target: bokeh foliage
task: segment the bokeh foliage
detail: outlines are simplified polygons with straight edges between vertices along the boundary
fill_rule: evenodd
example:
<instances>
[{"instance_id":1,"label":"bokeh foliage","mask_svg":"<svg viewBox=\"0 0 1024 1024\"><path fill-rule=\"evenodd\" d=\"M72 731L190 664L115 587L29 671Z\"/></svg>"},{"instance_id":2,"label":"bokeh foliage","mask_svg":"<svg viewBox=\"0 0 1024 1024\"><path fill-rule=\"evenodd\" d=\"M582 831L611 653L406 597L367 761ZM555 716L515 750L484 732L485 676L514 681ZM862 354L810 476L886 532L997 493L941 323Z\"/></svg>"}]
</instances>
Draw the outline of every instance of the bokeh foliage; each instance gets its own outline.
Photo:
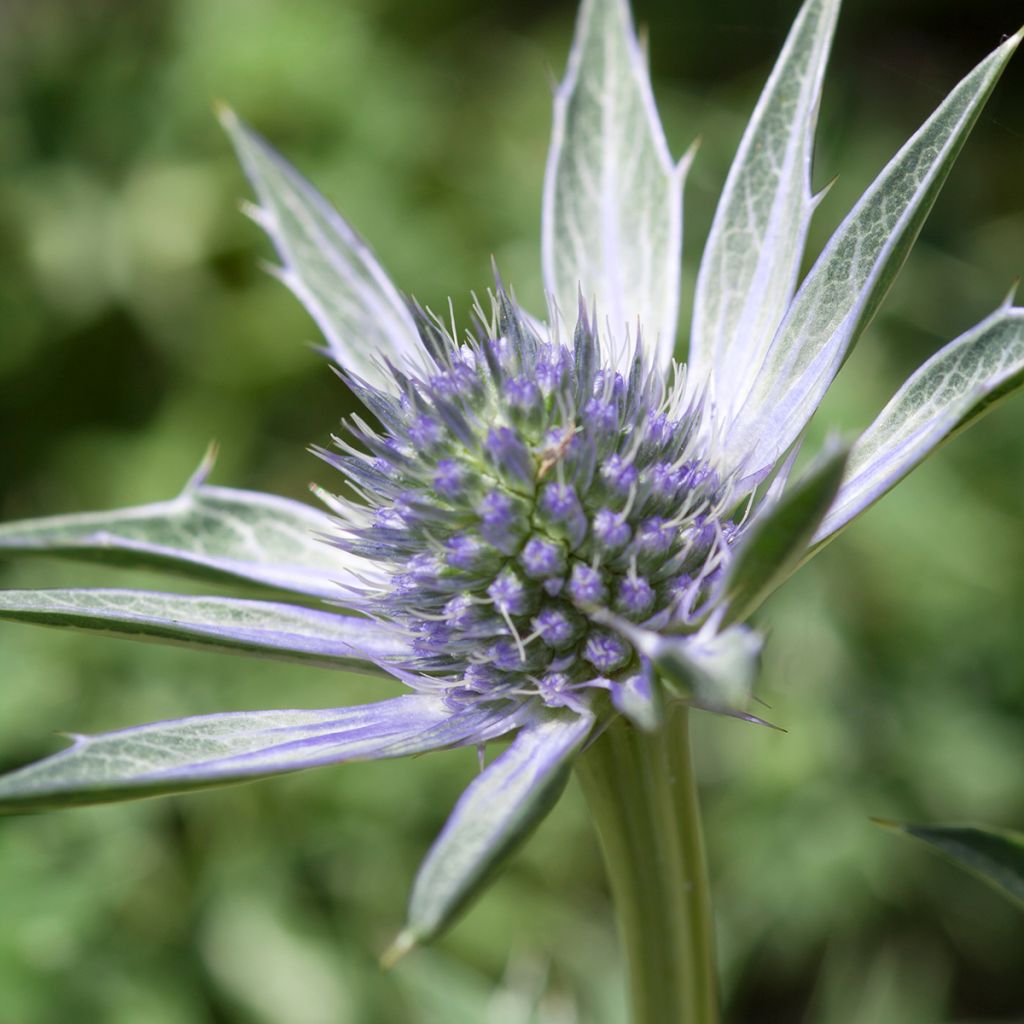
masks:
<instances>
[{"instance_id":1,"label":"bokeh foliage","mask_svg":"<svg viewBox=\"0 0 1024 1024\"><path fill-rule=\"evenodd\" d=\"M303 446L327 440L351 399L307 345L316 332L295 301L257 266L267 247L235 209L246 188L210 111L214 98L226 98L322 187L372 241L399 284L436 308L469 309L469 292L489 286L491 254L526 304L540 305L538 215L552 72L560 73L573 13L571 4L482 5L469 0L147 0L6 0L0 7L0 513L5 519L169 497L215 437L222 446L215 481L302 497L307 481L333 482ZM870 826L869 816L1024 826L1024 404L1006 407L937 457L774 596L759 617L770 633L763 693L785 735L703 715L697 728L727 997L734 1021L827 1024L1022 1019L1020 914L936 859ZM620 976L598 854L574 790L489 894L441 944L383 976L373 958L397 929L414 868L474 765L466 752L407 762L343 767L203 795L0 822L0 1023L101 1022L311 1024L322 1022L621 1022ZM866 423L911 370L937 347L991 310L1024 267L1024 67L1010 67L891 298L818 417L847 430ZM187 713L275 706L328 706L392 694L389 682L5 625L0 628L0 766L10 768L57 748L53 729L98 730ZM844 13L822 116L818 184L841 172L814 234L819 243L881 164L965 70L1018 25L1012 4L865 0ZM655 80L674 151L703 136L686 204L688 283L737 137L796 5L728 0L713 3L637 2L650 28ZM128 574L40 562L0 567L2 586L128 583Z\"/></svg>"}]
</instances>

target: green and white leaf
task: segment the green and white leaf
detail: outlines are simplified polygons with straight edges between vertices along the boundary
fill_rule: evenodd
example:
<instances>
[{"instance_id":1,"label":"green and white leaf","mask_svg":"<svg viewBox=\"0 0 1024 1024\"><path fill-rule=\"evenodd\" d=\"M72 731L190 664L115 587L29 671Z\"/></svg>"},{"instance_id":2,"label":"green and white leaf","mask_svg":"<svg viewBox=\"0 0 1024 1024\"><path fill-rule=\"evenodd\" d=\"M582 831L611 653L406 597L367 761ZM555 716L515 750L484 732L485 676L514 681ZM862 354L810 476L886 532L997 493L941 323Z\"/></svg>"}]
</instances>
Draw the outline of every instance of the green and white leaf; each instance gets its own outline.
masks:
<instances>
[{"instance_id":1,"label":"green and white leaf","mask_svg":"<svg viewBox=\"0 0 1024 1024\"><path fill-rule=\"evenodd\" d=\"M806 0L746 128L718 205L698 274L688 367L696 382L710 381L710 399L722 420L728 422L752 383L795 290L810 219L817 202L811 192L811 170L815 128L824 74L841 0Z\"/></svg>"},{"instance_id":2,"label":"green and white leaf","mask_svg":"<svg viewBox=\"0 0 1024 1024\"><path fill-rule=\"evenodd\" d=\"M725 621L730 623L746 619L773 590L783 583L799 565L838 492L850 452L848 446L838 446L810 468L798 482L785 490L776 502L768 504L744 533L743 539L730 565L723 588L728 609Z\"/></svg>"},{"instance_id":3,"label":"green and white leaf","mask_svg":"<svg viewBox=\"0 0 1024 1024\"><path fill-rule=\"evenodd\" d=\"M366 665L371 658L387 659L409 653L401 638L371 620L273 602L112 589L0 590L0 619L118 635L131 639L157 641L300 662L329 668Z\"/></svg>"},{"instance_id":4,"label":"green and white leaf","mask_svg":"<svg viewBox=\"0 0 1024 1024\"><path fill-rule=\"evenodd\" d=\"M465 734L455 729L443 737L437 730L454 717L439 697L414 694L366 705L319 710L281 710L223 713L138 726L100 735L73 735L73 746L57 754L0 777L0 815L141 798L249 780L344 761L394 756L437 748L446 738L465 743Z\"/></svg>"},{"instance_id":5,"label":"green and white leaf","mask_svg":"<svg viewBox=\"0 0 1024 1024\"><path fill-rule=\"evenodd\" d=\"M405 368L422 366L424 351L409 308L367 244L312 185L229 109L222 109L220 116L261 204L249 212L271 238L284 265L280 277L311 314L327 340L330 355L341 368L353 372L368 383L390 393L397 393L397 385L386 368L386 360Z\"/></svg>"},{"instance_id":6,"label":"green and white leaf","mask_svg":"<svg viewBox=\"0 0 1024 1024\"><path fill-rule=\"evenodd\" d=\"M880 821L878 823L920 839L954 862L965 868L1024 907L1024 834L1006 830L959 826L925 826Z\"/></svg>"},{"instance_id":7,"label":"green and white leaf","mask_svg":"<svg viewBox=\"0 0 1024 1024\"><path fill-rule=\"evenodd\" d=\"M56 555L133 567L169 569L192 577L241 581L269 588L324 598L339 597L339 583L353 583L353 571L372 579L376 574L373 564L340 551L324 539L333 531L329 515L301 503L268 494L191 483L175 499L112 511L71 514L0 524L0 555Z\"/></svg>"},{"instance_id":8,"label":"green and white leaf","mask_svg":"<svg viewBox=\"0 0 1024 1024\"><path fill-rule=\"evenodd\" d=\"M755 385L737 412L737 419L725 433L728 459L757 479L770 467L798 436L817 407L853 344L872 318L902 266L970 130L1023 35L1019 33L1001 45L960 82L928 120L888 164L833 235L800 288L759 369Z\"/></svg>"},{"instance_id":9,"label":"green and white leaf","mask_svg":"<svg viewBox=\"0 0 1024 1024\"><path fill-rule=\"evenodd\" d=\"M817 532L815 541L822 545L885 494L927 456L1024 385L1024 308L1005 305L935 354L910 377L855 444L833 507Z\"/></svg>"},{"instance_id":10,"label":"green and white leaf","mask_svg":"<svg viewBox=\"0 0 1024 1024\"><path fill-rule=\"evenodd\" d=\"M608 360L620 370L628 370L631 351L626 332L635 340L638 319L642 326L646 347L658 366L667 368L674 350L679 300L682 223L682 186L691 155L674 164L656 110L644 54L638 44L626 0L583 0L565 77L555 97L553 130L546 171L542 223L542 260L545 284L561 315L573 326L580 296L594 307Z\"/></svg>"},{"instance_id":11,"label":"green and white leaf","mask_svg":"<svg viewBox=\"0 0 1024 1024\"><path fill-rule=\"evenodd\" d=\"M415 946L431 939L445 930L546 814L565 788L573 758L593 728L594 719L588 715L548 715L524 726L507 749L467 787L420 868L411 895L406 927L384 959L389 964Z\"/></svg>"}]
</instances>

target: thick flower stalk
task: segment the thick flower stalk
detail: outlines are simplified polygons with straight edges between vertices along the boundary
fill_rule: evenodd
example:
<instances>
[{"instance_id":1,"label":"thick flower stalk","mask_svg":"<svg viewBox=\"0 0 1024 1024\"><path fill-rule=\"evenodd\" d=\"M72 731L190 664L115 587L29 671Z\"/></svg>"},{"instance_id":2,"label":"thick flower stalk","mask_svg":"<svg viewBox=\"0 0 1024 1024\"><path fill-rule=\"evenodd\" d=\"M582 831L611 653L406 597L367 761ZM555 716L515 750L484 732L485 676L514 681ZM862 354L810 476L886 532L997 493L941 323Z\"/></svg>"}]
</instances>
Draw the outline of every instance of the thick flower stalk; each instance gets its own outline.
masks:
<instances>
[{"instance_id":1,"label":"thick flower stalk","mask_svg":"<svg viewBox=\"0 0 1024 1024\"><path fill-rule=\"evenodd\" d=\"M406 301L355 232L302 177L229 111L222 118L258 196L251 214L275 242L283 281L302 300L325 334L328 355L365 409L321 455L341 476L320 494L327 512L274 496L210 486L208 459L176 499L138 508L12 523L0 528L0 551L98 557L267 589L273 601L118 590L11 591L0 594L0 617L190 643L325 666L368 664L403 681L410 692L366 706L221 714L78 737L61 753L0 778L0 812L16 812L174 792L351 760L509 741L467 788L416 878L407 924L391 956L440 934L557 798L576 759L604 846L630 962L635 1020L712 1023L717 1015L707 878L685 728L690 707L748 718L761 640L744 622L774 588L937 447L1024 383L1024 311L1007 302L925 362L853 445L834 443L791 480L806 424L894 279L970 130L1022 34L1009 38L967 75L875 179L797 287L808 223L820 199L809 187L814 125L839 0L806 0L752 117L728 177L701 263L686 368L675 362L683 181L692 156L673 162L655 108L645 62L624 0L583 0L566 77L556 96L543 214L542 264L550 306L542 319L520 307L500 283L467 333Z\"/></svg>"}]
</instances>

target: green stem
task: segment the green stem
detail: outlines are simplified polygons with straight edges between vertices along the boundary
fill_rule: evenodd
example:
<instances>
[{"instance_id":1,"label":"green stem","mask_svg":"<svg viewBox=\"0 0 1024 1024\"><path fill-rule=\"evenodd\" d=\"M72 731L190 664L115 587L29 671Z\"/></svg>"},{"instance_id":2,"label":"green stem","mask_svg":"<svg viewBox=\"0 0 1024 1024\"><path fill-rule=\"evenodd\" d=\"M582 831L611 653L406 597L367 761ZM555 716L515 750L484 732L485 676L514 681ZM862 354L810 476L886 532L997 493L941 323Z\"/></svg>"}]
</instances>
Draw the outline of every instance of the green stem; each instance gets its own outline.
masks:
<instances>
[{"instance_id":1,"label":"green stem","mask_svg":"<svg viewBox=\"0 0 1024 1024\"><path fill-rule=\"evenodd\" d=\"M577 770L599 835L628 964L633 1024L715 1024L719 1021L712 914L696 786L691 762L687 710L679 707L656 733L644 733L619 717L577 762Z\"/></svg>"}]
</instances>

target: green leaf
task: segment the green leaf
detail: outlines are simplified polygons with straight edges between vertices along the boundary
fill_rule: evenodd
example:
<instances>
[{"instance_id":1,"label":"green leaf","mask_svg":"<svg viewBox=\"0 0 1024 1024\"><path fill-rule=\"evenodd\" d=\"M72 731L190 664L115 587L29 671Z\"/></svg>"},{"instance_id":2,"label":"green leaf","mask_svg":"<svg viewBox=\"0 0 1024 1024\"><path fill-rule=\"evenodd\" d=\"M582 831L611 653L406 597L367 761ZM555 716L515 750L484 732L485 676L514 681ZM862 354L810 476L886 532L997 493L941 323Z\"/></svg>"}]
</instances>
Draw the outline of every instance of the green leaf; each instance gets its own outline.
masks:
<instances>
[{"instance_id":1,"label":"green leaf","mask_svg":"<svg viewBox=\"0 0 1024 1024\"><path fill-rule=\"evenodd\" d=\"M820 547L880 498L930 454L1024 385L1024 309L1006 305L943 348L912 374L854 446L836 500L814 539Z\"/></svg>"},{"instance_id":2,"label":"green leaf","mask_svg":"<svg viewBox=\"0 0 1024 1024\"><path fill-rule=\"evenodd\" d=\"M55 555L132 567L168 569L196 578L241 581L272 589L328 598L340 596L339 582L353 582L352 569L373 576L373 564L340 551L327 540L333 528L331 517L317 509L273 495L206 485L194 479L172 500L117 510L63 515L0 524L0 555Z\"/></svg>"},{"instance_id":3,"label":"green leaf","mask_svg":"<svg viewBox=\"0 0 1024 1024\"><path fill-rule=\"evenodd\" d=\"M999 47L960 82L938 109L888 164L833 235L800 288L767 353L754 386L739 410L739 417L727 433L728 457L738 464L742 459L755 477L769 468L799 435L820 402L853 344L870 321L895 279L973 125L1022 36L1020 32Z\"/></svg>"},{"instance_id":4,"label":"green leaf","mask_svg":"<svg viewBox=\"0 0 1024 1024\"><path fill-rule=\"evenodd\" d=\"M725 623L744 620L797 568L836 495L849 457L849 447L841 446L825 456L795 484L782 493L778 500L765 506L748 528L729 568L724 585L724 593L728 606Z\"/></svg>"},{"instance_id":5,"label":"green leaf","mask_svg":"<svg viewBox=\"0 0 1024 1024\"><path fill-rule=\"evenodd\" d=\"M419 870L410 901L406 927L384 959L389 965L419 943L431 940L447 928L550 809L565 787L573 758L593 727L593 717L549 714L522 728L506 751L491 764L468 786Z\"/></svg>"},{"instance_id":6,"label":"green leaf","mask_svg":"<svg viewBox=\"0 0 1024 1024\"><path fill-rule=\"evenodd\" d=\"M406 369L422 365L425 353L408 307L367 244L334 209L288 162L226 107L219 114L261 203L249 212L271 238L284 265L279 276L309 311L328 341L329 352L338 365L388 393L397 393L397 384L386 368L386 360Z\"/></svg>"},{"instance_id":7,"label":"green leaf","mask_svg":"<svg viewBox=\"0 0 1024 1024\"><path fill-rule=\"evenodd\" d=\"M726 182L703 255L697 282L688 366L696 381L711 380L711 399L727 419L747 392L789 304L796 284L811 215L818 202L812 195L810 177L815 127L825 69L840 5L839 0L806 0L747 126Z\"/></svg>"},{"instance_id":8,"label":"green leaf","mask_svg":"<svg viewBox=\"0 0 1024 1024\"><path fill-rule=\"evenodd\" d=\"M405 645L394 633L366 619L273 602L111 589L0 590L0 619L115 634L138 640L151 640L287 660L333 668L349 665L364 665L372 658L386 659L409 653Z\"/></svg>"},{"instance_id":9,"label":"green leaf","mask_svg":"<svg viewBox=\"0 0 1024 1024\"><path fill-rule=\"evenodd\" d=\"M317 710L279 710L223 713L148 724L96 736L77 735L71 748L0 777L0 815L140 798L243 781L328 764L411 754L472 741L479 732L505 732L503 720L480 710L454 715L440 697L414 694L365 705Z\"/></svg>"},{"instance_id":10,"label":"green leaf","mask_svg":"<svg viewBox=\"0 0 1024 1024\"><path fill-rule=\"evenodd\" d=\"M542 260L546 287L565 318L575 317L580 295L586 303L596 302L595 319L602 333L607 361L625 372L632 354L626 331L634 336L639 317L647 349L659 366L667 366L674 350L678 309L682 222L682 187L690 156L677 165L672 161L654 103L645 57L637 41L626 0L583 0L566 76L555 97L553 131L546 172L542 224Z\"/></svg>"},{"instance_id":11,"label":"green leaf","mask_svg":"<svg viewBox=\"0 0 1024 1024\"><path fill-rule=\"evenodd\" d=\"M965 868L1024 907L1024 834L1010 831L961 826L929 826L877 821L882 825L908 834L922 840L954 862Z\"/></svg>"}]
</instances>

